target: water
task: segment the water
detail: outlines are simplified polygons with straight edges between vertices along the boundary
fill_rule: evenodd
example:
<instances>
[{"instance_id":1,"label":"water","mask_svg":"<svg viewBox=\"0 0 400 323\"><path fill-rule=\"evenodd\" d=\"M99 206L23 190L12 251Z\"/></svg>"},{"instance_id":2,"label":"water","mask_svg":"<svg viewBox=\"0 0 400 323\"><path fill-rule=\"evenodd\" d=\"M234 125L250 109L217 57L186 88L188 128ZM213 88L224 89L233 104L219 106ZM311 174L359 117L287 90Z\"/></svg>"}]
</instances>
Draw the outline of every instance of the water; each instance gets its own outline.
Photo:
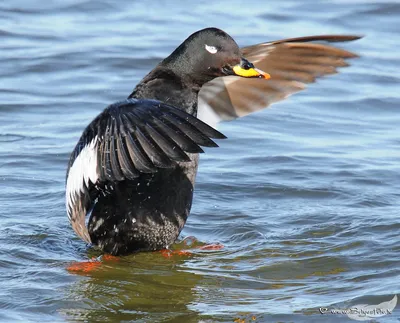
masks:
<instances>
[{"instance_id":1,"label":"water","mask_svg":"<svg viewBox=\"0 0 400 323\"><path fill-rule=\"evenodd\" d=\"M377 304L391 299L399 292L400 167L399 94L399 35L400 3L396 1L230 1L185 3L158 1L82 1L75 0L43 2L4 0L0 5L0 321L8 322L242 322L355 322L342 315L320 314L318 307L347 308L355 304ZM220 149L207 149L201 160L193 209L183 234L207 243L220 242L226 247L218 251L192 251L193 255L167 259L156 253L143 253L104 263L96 270L82 276L65 270L71 263L88 259L93 253L75 236L67 220L64 203L64 181L68 157L83 129L105 106L128 95L135 85L157 62L168 54L191 33L207 26L216 26L227 31L243 46L279 38L329 33L349 33L366 35L362 40L341 45L363 55L341 74L320 81L306 91L255 115L221 125L220 130L230 138L219 142ZM399 309L375 322L399 322Z\"/></svg>"}]
</instances>

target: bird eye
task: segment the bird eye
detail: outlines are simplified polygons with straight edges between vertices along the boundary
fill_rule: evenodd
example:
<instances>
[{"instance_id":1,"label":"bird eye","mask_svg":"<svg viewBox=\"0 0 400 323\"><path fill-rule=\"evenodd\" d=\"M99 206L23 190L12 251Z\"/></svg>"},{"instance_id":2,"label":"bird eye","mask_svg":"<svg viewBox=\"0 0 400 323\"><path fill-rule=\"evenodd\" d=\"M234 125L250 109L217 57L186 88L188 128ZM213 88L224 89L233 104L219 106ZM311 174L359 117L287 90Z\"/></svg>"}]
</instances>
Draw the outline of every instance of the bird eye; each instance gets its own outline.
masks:
<instances>
[{"instance_id":1,"label":"bird eye","mask_svg":"<svg viewBox=\"0 0 400 323\"><path fill-rule=\"evenodd\" d=\"M205 48L209 53L214 54L218 52L218 49L214 46L210 46L206 44L205 43Z\"/></svg>"},{"instance_id":2,"label":"bird eye","mask_svg":"<svg viewBox=\"0 0 400 323\"><path fill-rule=\"evenodd\" d=\"M248 70L253 67L251 63L247 62L243 64L242 67L243 69Z\"/></svg>"}]
</instances>

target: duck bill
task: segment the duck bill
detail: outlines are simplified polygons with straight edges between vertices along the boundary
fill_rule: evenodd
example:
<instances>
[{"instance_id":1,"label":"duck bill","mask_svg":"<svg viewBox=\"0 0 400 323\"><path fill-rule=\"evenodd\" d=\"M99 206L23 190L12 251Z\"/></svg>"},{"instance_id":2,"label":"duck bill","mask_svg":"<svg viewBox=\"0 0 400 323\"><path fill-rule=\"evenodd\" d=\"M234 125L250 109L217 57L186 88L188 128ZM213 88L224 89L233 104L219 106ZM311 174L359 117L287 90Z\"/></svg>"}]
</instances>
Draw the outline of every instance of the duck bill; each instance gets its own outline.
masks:
<instances>
[{"instance_id":1,"label":"duck bill","mask_svg":"<svg viewBox=\"0 0 400 323\"><path fill-rule=\"evenodd\" d=\"M236 65L232 67L233 74L239 76L249 78L258 78L269 79L271 76L267 73L259 69L255 68L253 64L246 60L246 59L242 58L240 64Z\"/></svg>"}]
</instances>

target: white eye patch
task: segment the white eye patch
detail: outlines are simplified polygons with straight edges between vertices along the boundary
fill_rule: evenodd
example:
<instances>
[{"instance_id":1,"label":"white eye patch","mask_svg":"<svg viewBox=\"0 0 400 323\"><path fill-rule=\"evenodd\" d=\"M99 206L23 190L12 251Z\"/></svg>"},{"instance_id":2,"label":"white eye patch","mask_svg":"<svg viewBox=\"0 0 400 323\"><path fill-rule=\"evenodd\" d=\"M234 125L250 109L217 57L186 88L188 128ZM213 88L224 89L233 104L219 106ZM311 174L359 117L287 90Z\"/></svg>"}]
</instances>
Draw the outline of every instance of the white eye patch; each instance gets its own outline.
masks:
<instances>
[{"instance_id":1,"label":"white eye patch","mask_svg":"<svg viewBox=\"0 0 400 323\"><path fill-rule=\"evenodd\" d=\"M218 49L214 46L210 46L206 44L205 43L205 48L209 53L213 54L217 53Z\"/></svg>"}]
</instances>

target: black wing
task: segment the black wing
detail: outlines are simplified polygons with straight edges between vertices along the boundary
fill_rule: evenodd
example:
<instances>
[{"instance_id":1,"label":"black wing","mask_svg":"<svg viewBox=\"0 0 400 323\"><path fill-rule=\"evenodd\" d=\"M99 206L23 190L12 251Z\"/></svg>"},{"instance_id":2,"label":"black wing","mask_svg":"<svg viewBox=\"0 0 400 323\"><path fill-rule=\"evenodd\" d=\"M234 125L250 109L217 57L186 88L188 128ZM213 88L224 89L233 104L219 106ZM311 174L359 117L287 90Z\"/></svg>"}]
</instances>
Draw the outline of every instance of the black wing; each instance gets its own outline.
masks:
<instances>
[{"instance_id":1,"label":"black wing","mask_svg":"<svg viewBox=\"0 0 400 323\"><path fill-rule=\"evenodd\" d=\"M92 199L89 194L91 188L107 182L113 182L137 178L142 173L150 173L155 172L160 168L167 168L174 167L177 162L191 161L187 153L199 153L203 152L200 146L217 147L217 145L211 138L224 139L224 135L191 115L177 108L155 100L146 100L128 99L111 105L90 123L83 133L71 156L67 173L66 195L68 215L74 229L85 241L91 242L85 224L85 217L92 204Z\"/></svg>"}]
</instances>

